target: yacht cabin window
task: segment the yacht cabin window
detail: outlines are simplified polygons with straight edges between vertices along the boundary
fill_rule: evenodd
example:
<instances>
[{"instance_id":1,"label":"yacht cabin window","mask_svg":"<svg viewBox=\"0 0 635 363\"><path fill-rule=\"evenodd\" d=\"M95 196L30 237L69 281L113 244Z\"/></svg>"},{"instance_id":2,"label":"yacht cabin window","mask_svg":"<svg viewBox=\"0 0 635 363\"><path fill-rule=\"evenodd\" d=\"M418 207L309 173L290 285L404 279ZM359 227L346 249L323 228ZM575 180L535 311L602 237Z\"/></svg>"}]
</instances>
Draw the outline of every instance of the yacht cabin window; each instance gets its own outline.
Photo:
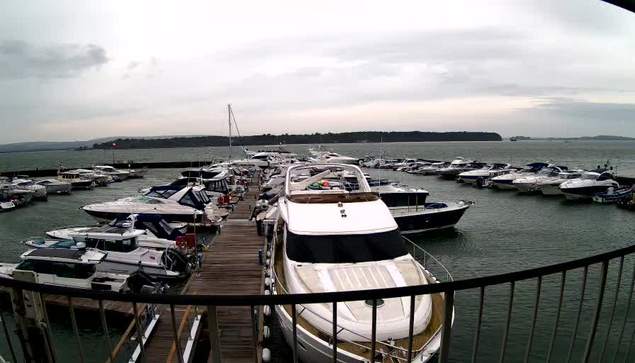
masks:
<instances>
[{"instance_id":1,"label":"yacht cabin window","mask_svg":"<svg viewBox=\"0 0 635 363\"><path fill-rule=\"evenodd\" d=\"M345 235L303 235L295 234L287 230L286 251L289 259L297 262L310 263L353 263L388 260L403 256L407 254L399 229L391 231L371 234Z\"/></svg>"},{"instance_id":2,"label":"yacht cabin window","mask_svg":"<svg viewBox=\"0 0 635 363\"><path fill-rule=\"evenodd\" d=\"M26 271L32 271L43 274L54 274L58 277L67 278L71 278L86 279L91 277L96 271L96 265L92 264L80 264L56 262L29 260L23 260L15 269Z\"/></svg>"}]
</instances>

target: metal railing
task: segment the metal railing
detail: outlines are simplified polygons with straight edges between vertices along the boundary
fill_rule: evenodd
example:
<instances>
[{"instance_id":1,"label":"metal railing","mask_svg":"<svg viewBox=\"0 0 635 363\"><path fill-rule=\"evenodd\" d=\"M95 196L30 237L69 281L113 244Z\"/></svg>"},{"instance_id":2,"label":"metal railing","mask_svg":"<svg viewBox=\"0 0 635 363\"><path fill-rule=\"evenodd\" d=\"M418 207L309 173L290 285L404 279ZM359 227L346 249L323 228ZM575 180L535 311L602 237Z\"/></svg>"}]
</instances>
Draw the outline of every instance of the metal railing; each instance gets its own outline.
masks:
<instances>
[{"instance_id":1,"label":"metal railing","mask_svg":"<svg viewBox=\"0 0 635 363\"><path fill-rule=\"evenodd\" d=\"M171 307L165 312L171 314L174 343L182 355L175 318L174 306L187 306L200 307L207 315L207 321L210 328L211 362L219 362L221 349L217 321L216 307L224 306L256 307L269 307L270 312L276 305L290 305L292 310L293 330L292 346L294 361L298 359L298 326L296 306L311 304L336 304L351 301L372 301L372 327L370 357L375 356L377 345L377 318L378 301L398 297L410 298L413 302L418 295L440 294L444 295L439 362L448 362L450 355L451 329L455 297L470 290L478 291L478 301L477 314L470 316L456 312L459 320L476 320L471 358L476 363L481 346L484 302L488 287L505 286L509 289L506 306L497 306L498 313L504 311L504 324L500 346L500 362L505 361L512 320L512 313L516 289L519 282L528 280L536 283L533 298L533 311L529 333L525 347L524 362L529 360L538 331L536 321L540 315L539 304L544 297L543 286L545 278L552 275L559 278L556 311L552 327L546 331L549 343L543 361L554 361L555 342L559 332L567 276L574 270L582 270L583 277L578 296L579 301L569 346L565 347L568 351L567 362L572 360L574 351L581 354L581 361L586 362L590 361L594 348L599 350L600 361L615 361L624 342L628 344L624 362L628 361L635 334L635 328L630 338L627 333L633 323L628 320L635 279L635 267L628 284L626 305L619 307L620 311L626 310L623 319L615 319L625 266L625 257L635 253L635 245L624 248L576 260L516 272L415 286L333 293L260 295L239 296L235 295L136 295L61 287L1 278L0 285L12 291L16 322L16 331L20 341L20 347L12 346L7 327L4 331L13 356L19 349L27 362L35 361L30 339L23 292L33 292L66 296L77 346L81 351L82 339L74 314L76 298L86 298L98 301L104 335L112 352L103 302L129 303L135 312L135 321L137 341L142 341L144 330L138 314L138 304L160 304ZM584 300L589 299L590 291L594 294L595 303L591 311L590 325L585 328L586 337L583 351L576 350L576 338L581 331ZM616 335L607 333L604 339L598 340L597 335L603 306L611 311L604 325L608 325L607 332L616 331ZM255 362L260 355L260 341L257 324L253 324L252 334ZM610 337L616 338L618 348L611 354L606 350ZM338 362L338 340L332 340L332 362ZM55 346L56 338L52 336L47 354L54 357L57 351ZM334 308L332 321L333 333L337 334L338 309ZM613 261L618 262L617 271L609 280L610 270L609 265ZM408 339L412 340L414 319L411 309ZM612 296L606 295L607 287L615 279L615 292ZM45 312L37 324L49 326L48 317ZM412 341L408 349L406 361L412 360ZM590 268L594 269L599 265L599 274L594 276L589 275ZM146 362L146 353L142 347L139 361ZM599 280L598 286L590 285L591 278ZM428 256L423 263L429 265L433 260ZM421 257L421 250L415 248L414 253ZM46 312L46 302L42 299L43 311ZM117 359L112 355L103 359ZM610 304L604 305L606 299Z\"/></svg>"}]
</instances>

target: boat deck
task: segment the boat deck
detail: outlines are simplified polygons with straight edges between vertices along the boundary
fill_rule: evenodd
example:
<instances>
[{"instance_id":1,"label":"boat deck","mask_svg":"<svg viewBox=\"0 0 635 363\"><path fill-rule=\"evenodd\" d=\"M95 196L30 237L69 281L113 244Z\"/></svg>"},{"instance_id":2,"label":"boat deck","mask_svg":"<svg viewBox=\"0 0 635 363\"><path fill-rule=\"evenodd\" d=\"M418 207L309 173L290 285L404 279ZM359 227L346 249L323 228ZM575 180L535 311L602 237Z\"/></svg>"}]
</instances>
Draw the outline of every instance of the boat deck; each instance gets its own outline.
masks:
<instances>
[{"instance_id":1,"label":"boat deck","mask_svg":"<svg viewBox=\"0 0 635 363\"><path fill-rule=\"evenodd\" d=\"M211 242L207 250L203 251L203 267L199 274L193 274L183 294L214 295L222 294L259 295L263 293L263 266L259 265L258 250L265 250L265 238L257 235L255 222L248 221L258 193L258 175L254 175L249 192L245 193L243 201L238 204L222 226L219 233ZM250 307L217 307L217 314L221 352L221 357L224 362L252 362L261 361L253 339L252 313ZM159 320L152 335L146 344L147 362L157 361L178 362L174 349L174 336L170 312L167 308ZM187 341L188 329L184 328L179 331L182 342ZM207 340L209 332L206 328L202 333L202 339ZM186 315L182 312L177 318L176 324L179 325L179 319ZM208 344L201 344L200 347L208 347ZM260 320L258 331L262 331ZM188 307L176 307L183 309ZM181 343L183 350L185 345Z\"/></svg>"}]
</instances>

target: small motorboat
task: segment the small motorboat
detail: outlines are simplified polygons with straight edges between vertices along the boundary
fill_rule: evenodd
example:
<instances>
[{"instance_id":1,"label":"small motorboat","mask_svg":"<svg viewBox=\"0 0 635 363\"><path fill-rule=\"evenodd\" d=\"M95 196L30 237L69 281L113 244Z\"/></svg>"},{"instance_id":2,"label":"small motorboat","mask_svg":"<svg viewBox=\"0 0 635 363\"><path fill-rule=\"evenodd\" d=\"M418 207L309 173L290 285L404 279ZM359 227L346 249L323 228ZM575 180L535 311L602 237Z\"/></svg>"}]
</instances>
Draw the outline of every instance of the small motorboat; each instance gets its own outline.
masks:
<instances>
[{"instance_id":1,"label":"small motorboat","mask_svg":"<svg viewBox=\"0 0 635 363\"><path fill-rule=\"evenodd\" d=\"M50 285L92 290L140 293L153 293L162 292L163 287L142 271L136 271L132 273L114 273L104 272L98 269L106 257L106 253L79 245L77 249L63 249L51 248L31 249L21 255L22 263L0 263L0 277L22 280L27 279L31 281L35 278L35 282Z\"/></svg>"},{"instance_id":2,"label":"small motorboat","mask_svg":"<svg viewBox=\"0 0 635 363\"><path fill-rule=\"evenodd\" d=\"M102 251L106 256L98 266L98 270L106 273L130 274L140 269L155 279L167 282L177 282L189 277L192 270L192 264L189 258L176 249L168 248L161 250L140 246L137 238L145 232L141 230L131 230L121 234L113 233L103 233L90 231L75 235L69 240L48 240L40 238L23 239L22 243L32 248L41 249L68 249L75 250L88 247L97 251Z\"/></svg>"},{"instance_id":3,"label":"small motorboat","mask_svg":"<svg viewBox=\"0 0 635 363\"><path fill-rule=\"evenodd\" d=\"M56 179L43 179L45 180L40 180L35 183L45 187L48 194L70 194L72 189L72 184L68 181L63 181Z\"/></svg>"},{"instance_id":4,"label":"small motorboat","mask_svg":"<svg viewBox=\"0 0 635 363\"><path fill-rule=\"evenodd\" d=\"M17 207L16 206L14 202L8 199L0 197L0 212L5 212L13 210Z\"/></svg>"},{"instance_id":5,"label":"small motorboat","mask_svg":"<svg viewBox=\"0 0 635 363\"><path fill-rule=\"evenodd\" d=\"M512 168L511 164L503 163L495 163L487 168L480 169L463 172L458 174L458 178L465 183L472 184L480 184L481 186L485 185L486 181L494 177L510 173L517 169Z\"/></svg>"},{"instance_id":6,"label":"small motorboat","mask_svg":"<svg viewBox=\"0 0 635 363\"><path fill-rule=\"evenodd\" d=\"M635 189L635 186L626 186L616 189L612 188L614 187L609 187L606 192L597 194L592 196L592 200L597 203L606 204L614 204L626 200L633 200L633 193Z\"/></svg>"}]
</instances>

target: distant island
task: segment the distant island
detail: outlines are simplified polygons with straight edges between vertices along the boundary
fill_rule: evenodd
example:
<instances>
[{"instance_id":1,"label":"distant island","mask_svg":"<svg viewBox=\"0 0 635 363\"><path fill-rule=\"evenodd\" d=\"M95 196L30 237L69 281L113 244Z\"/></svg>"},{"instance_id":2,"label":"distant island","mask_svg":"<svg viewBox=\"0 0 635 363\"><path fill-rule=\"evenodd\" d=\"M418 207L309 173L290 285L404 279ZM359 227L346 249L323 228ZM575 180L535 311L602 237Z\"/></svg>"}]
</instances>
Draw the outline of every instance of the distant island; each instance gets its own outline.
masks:
<instances>
[{"instance_id":1,"label":"distant island","mask_svg":"<svg viewBox=\"0 0 635 363\"><path fill-rule=\"evenodd\" d=\"M531 140L531 137L523 136L512 136L514 137L510 137L510 141L522 141Z\"/></svg>"},{"instance_id":2,"label":"distant island","mask_svg":"<svg viewBox=\"0 0 635 363\"><path fill-rule=\"evenodd\" d=\"M570 137L562 138L564 137L557 137L537 138L532 139L534 140L543 140L566 141L622 141L635 140L635 138L629 137L610 135L599 135L597 136Z\"/></svg>"},{"instance_id":3,"label":"distant island","mask_svg":"<svg viewBox=\"0 0 635 363\"><path fill-rule=\"evenodd\" d=\"M345 143L378 142L420 142L425 141L429 142L452 141L502 141L502 137L498 133L486 132L428 132L410 131L408 132L362 132L301 134L297 135L288 134L276 135L268 134L238 137L234 138L234 143L246 146L253 145L301 144L322 144ZM228 146L229 142L228 136L200 136L198 137L177 137L157 139L127 138L121 138L106 142L93 144L93 149L113 149L115 143L117 149L137 149L158 148Z\"/></svg>"}]
</instances>

